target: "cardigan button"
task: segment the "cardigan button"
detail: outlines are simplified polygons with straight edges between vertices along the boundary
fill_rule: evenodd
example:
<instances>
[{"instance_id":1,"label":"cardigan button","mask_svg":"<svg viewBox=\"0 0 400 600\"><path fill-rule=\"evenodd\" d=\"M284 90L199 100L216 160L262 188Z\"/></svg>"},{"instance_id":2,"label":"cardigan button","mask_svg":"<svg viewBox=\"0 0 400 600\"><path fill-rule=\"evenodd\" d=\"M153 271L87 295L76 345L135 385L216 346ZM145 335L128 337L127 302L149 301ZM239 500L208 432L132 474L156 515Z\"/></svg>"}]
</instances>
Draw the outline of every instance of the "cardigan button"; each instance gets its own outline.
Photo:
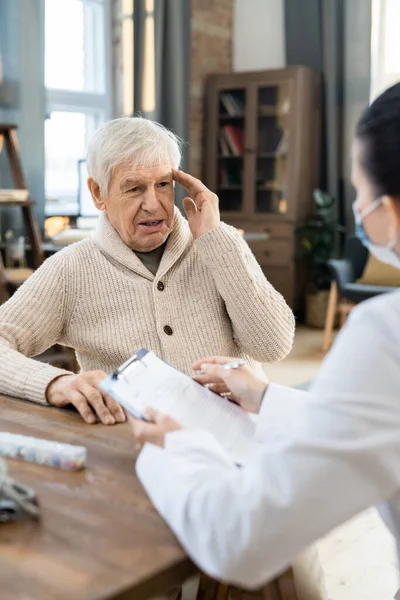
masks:
<instances>
[{"instance_id":1,"label":"cardigan button","mask_svg":"<svg viewBox=\"0 0 400 600\"><path fill-rule=\"evenodd\" d=\"M161 281L160 280L157 284L157 288L159 291L163 291L165 288L165 286L163 282Z\"/></svg>"},{"instance_id":2,"label":"cardigan button","mask_svg":"<svg viewBox=\"0 0 400 600\"><path fill-rule=\"evenodd\" d=\"M171 327L167 325L165 326L164 327L164 331L166 335L171 336L173 333L173 331Z\"/></svg>"}]
</instances>

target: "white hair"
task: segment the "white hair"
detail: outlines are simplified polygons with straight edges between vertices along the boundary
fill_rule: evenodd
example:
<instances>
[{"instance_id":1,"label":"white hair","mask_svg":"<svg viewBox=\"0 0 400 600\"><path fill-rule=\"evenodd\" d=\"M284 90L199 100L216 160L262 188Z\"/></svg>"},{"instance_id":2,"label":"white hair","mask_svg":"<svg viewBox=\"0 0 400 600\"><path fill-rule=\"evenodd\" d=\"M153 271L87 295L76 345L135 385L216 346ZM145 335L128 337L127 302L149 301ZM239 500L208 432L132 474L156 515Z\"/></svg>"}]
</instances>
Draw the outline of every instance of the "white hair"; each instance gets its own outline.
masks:
<instances>
[{"instance_id":1,"label":"white hair","mask_svg":"<svg viewBox=\"0 0 400 600\"><path fill-rule=\"evenodd\" d=\"M87 155L87 167L88 175L99 185L101 193L107 193L112 173L117 166L127 163L131 163L139 167L149 167L163 164L167 162L175 169L179 168L181 161L181 140L170 131L160 124L141 117L124 117L109 121L97 130L89 144Z\"/></svg>"}]
</instances>

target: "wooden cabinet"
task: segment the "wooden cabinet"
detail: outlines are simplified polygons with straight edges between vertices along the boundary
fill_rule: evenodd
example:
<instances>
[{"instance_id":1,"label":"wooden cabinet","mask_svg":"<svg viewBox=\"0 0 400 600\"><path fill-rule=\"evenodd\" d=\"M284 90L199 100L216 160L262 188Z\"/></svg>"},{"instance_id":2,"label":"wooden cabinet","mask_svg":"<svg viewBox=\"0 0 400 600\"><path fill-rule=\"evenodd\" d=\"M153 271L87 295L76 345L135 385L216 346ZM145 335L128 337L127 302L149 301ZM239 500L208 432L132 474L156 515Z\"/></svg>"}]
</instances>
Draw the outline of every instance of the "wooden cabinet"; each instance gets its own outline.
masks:
<instances>
[{"instance_id":1,"label":"wooden cabinet","mask_svg":"<svg viewBox=\"0 0 400 600\"><path fill-rule=\"evenodd\" d=\"M295 230L308 216L312 203L312 194L318 182L319 169L320 115L320 77L307 67L290 67L286 69L246 73L236 73L211 76L207 84L205 131L205 167L204 180L207 186L219 195L222 220L244 230L244 235L268 278L295 309L303 293L304 282L295 260L296 240Z\"/></svg>"}]
</instances>

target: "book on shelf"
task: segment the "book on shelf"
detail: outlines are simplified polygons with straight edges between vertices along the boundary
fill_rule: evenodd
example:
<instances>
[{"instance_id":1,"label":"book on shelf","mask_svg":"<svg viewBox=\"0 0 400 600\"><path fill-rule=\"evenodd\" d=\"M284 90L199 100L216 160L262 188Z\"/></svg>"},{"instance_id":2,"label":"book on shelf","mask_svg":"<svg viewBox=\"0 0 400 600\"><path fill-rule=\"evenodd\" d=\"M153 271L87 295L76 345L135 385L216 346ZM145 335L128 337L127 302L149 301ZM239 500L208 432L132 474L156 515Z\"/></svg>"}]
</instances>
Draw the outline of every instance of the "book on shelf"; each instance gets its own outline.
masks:
<instances>
[{"instance_id":1,"label":"book on shelf","mask_svg":"<svg viewBox=\"0 0 400 600\"><path fill-rule=\"evenodd\" d=\"M279 109L279 114L282 115L286 115L289 113L290 109L290 102L289 98L285 98L282 103Z\"/></svg>"},{"instance_id":2,"label":"book on shelf","mask_svg":"<svg viewBox=\"0 0 400 600\"><path fill-rule=\"evenodd\" d=\"M259 112L260 116L274 116L278 113L277 112L276 106L272 105L267 105L261 104L263 105L259 105Z\"/></svg>"},{"instance_id":3,"label":"book on shelf","mask_svg":"<svg viewBox=\"0 0 400 600\"><path fill-rule=\"evenodd\" d=\"M242 99L236 94L236 95L230 92L220 92L220 98L221 102L226 111L229 116L243 116L244 112L244 103Z\"/></svg>"},{"instance_id":4,"label":"book on shelf","mask_svg":"<svg viewBox=\"0 0 400 600\"><path fill-rule=\"evenodd\" d=\"M288 203L286 198L282 198L279 200L278 207L278 212L281 214L286 214L288 209Z\"/></svg>"},{"instance_id":5,"label":"book on shelf","mask_svg":"<svg viewBox=\"0 0 400 600\"><path fill-rule=\"evenodd\" d=\"M236 156L242 156L244 149L244 130L239 127L231 125L225 125L221 130L221 136L225 141L229 148L231 155Z\"/></svg>"},{"instance_id":6,"label":"book on shelf","mask_svg":"<svg viewBox=\"0 0 400 600\"><path fill-rule=\"evenodd\" d=\"M277 155L281 156L287 154L288 150L288 133L284 132L278 143L275 151Z\"/></svg>"},{"instance_id":7,"label":"book on shelf","mask_svg":"<svg viewBox=\"0 0 400 600\"><path fill-rule=\"evenodd\" d=\"M288 99L285 99L279 107L275 105L267 104L259 104L259 116L275 116L280 117L285 116L289 113L290 107L290 103Z\"/></svg>"},{"instance_id":8,"label":"book on shelf","mask_svg":"<svg viewBox=\"0 0 400 600\"><path fill-rule=\"evenodd\" d=\"M241 170L238 165L226 165L220 164L220 186L240 186L242 183L242 177Z\"/></svg>"},{"instance_id":9,"label":"book on shelf","mask_svg":"<svg viewBox=\"0 0 400 600\"><path fill-rule=\"evenodd\" d=\"M222 156L227 157L232 156L229 146L226 141L224 137L221 132L219 137L220 149Z\"/></svg>"},{"instance_id":10,"label":"book on shelf","mask_svg":"<svg viewBox=\"0 0 400 600\"><path fill-rule=\"evenodd\" d=\"M242 183L241 171L238 166L234 165L225 165L227 184L230 185L241 185Z\"/></svg>"},{"instance_id":11,"label":"book on shelf","mask_svg":"<svg viewBox=\"0 0 400 600\"><path fill-rule=\"evenodd\" d=\"M258 186L261 190L261 192L263 188L266 190L276 192L281 192L283 188L282 189L282 185L279 181L275 180L260 180L262 181L258 181Z\"/></svg>"}]
</instances>

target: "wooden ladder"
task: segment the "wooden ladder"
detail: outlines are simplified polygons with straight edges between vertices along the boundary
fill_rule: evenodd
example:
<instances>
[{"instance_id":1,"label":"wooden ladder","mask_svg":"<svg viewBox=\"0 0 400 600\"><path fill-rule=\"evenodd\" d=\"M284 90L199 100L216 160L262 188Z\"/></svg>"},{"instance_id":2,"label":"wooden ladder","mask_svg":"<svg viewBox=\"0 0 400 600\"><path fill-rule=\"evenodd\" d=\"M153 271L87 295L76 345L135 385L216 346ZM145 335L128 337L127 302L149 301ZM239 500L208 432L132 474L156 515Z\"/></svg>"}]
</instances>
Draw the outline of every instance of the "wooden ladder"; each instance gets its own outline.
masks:
<instances>
[{"instance_id":1,"label":"wooden ladder","mask_svg":"<svg viewBox=\"0 0 400 600\"><path fill-rule=\"evenodd\" d=\"M44 255L40 231L34 211L34 202L29 196L23 200L18 200L11 197L0 201L0 207L11 206L20 206L22 210L23 219L26 232L30 242L33 258L33 265L35 269L39 267L44 260ZM16 131L17 126L13 124L0 124L0 155L4 148L7 153L15 188L21 190L28 190L28 188L23 170ZM8 287L15 288L20 285L32 274L32 270L28 269L6 269L0 253L0 302L4 301L10 296Z\"/></svg>"},{"instance_id":2,"label":"wooden ladder","mask_svg":"<svg viewBox=\"0 0 400 600\"><path fill-rule=\"evenodd\" d=\"M33 208L35 203L29 196L24 200L17 200L13 198L0 201L0 208L6 206L20 206L22 210L24 225L30 244L33 257L33 265L36 270L43 262L45 257L42 245L42 240L37 220ZM5 145L8 156L15 188L21 190L28 190L23 170L16 131L17 126L12 124L0 124L0 155ZM33 272L33 270L24 268L9 269L5 267L0 252L0 304L8 300L14 290L24 283ZM69 348L56 345L35 359L74 371L78 370L74 352Z\"/></svg>"}]
</instances>

